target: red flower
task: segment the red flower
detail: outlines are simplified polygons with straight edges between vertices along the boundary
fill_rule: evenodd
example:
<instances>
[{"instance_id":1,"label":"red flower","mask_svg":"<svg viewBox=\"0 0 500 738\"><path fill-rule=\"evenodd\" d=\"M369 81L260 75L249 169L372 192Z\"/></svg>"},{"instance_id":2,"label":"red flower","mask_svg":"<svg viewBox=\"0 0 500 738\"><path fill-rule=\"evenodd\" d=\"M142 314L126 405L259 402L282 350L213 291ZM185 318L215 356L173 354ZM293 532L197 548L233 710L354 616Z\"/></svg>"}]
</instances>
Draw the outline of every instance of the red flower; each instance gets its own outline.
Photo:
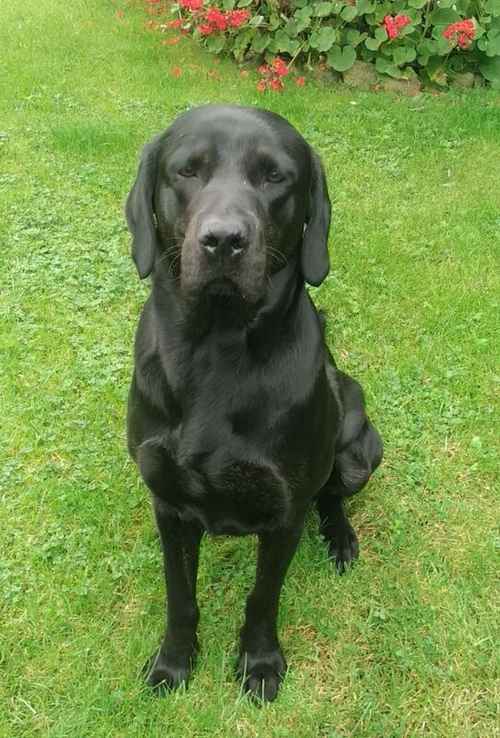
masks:
<instances>
[{"instance_id":1,"label":"red flower","mask_svg":"<svg viewBox=\"0 0 500 738\"><path fill-rule=\"evenodd\" d=\"M193 12L199 10L203 5L203 0L179 0L180 6L184 8Z\"/></svg>"},{"instance_id":2,"label":"red flower","mask_svg":"<svg viewBox=\"0 0 500 738\"><path fill-rule=\"evenodd\" d=\"M175 45L181 41L181 36L176 36L166 39L164 39L161 43L164 45L171 46Z\"/></svg>"},{"instance_id":3,"label":"red flower","mask_svg":"<svg viewBox=\"0 0 500 738\"><path fill-rule=\"evenodd\" d=\"M295 83L296 85L301 87L305 85L305 78L304 76L300 76L295 78Z\"/></svg>"},{"instance_id":4,"label":"red flower","mask_svg":"<svg viewBox=\"0 0 500 738\"><path fill-rule=\"evenodd\" d=\"M278 77L282 77L288 75L289 70L287 65L281 57L277 57L273 60L272 67L274 72Z\"/></svg>"},{"instance_id":5,"label":"red flower","mask_svg":"<svg viewBox=\"0 0 500 738\"><path fill-rule=\"evenodd\" d=\"M465 49L470 46L475 36L475 25L473 19L463 19L465 20L451 24L445 28L442 34L452 45L457 44L460 48Z\"/></svg>"},{"instance_id":6,"label":"red flower","mask_svg":"<svg viewBox=\"0 0 500 738\"><path fill-rule=\"evenodd\" d=\"M198 29L203 36L207 36L213 33L215 29L209 24L201 24L198 28Z\"/></svg>"},{"instance_id":7,"label":"red flower","mask_svg":"<svg viewBox=\"0 0 500 738\"><path fill-rule=\"evenodd\" d=\"M247 22L251 15L250 11L244 9L229 11L226 15L226 19L230 27L238 28L242 25Z\"/></svg>"},{"instance_id":8,"label":"red flower","mask_svg":"<svg viewBox=\"0 0 500 738\"><path fill-rule=\"evenodd\" d=\"M264 64L259 67L258 71L261 75L263 77L258 84L257 89L261 92L268 88L276 91L282 91L284 88L284 84L282 78L289 74L290 71L285 61L279 57L275 57L271 65Z\"/></svg>"},{"instance_id":9,"label":"red flower","mask_svg":"<svg viewBox=\"0 0 500 738\"><path fill-rule=\"evenodd\" d=\"M383 24L387 33L388 37L392 40L393 38L397 37L398 33L394 20L391 16L387 15L384 18Z\"/></svg>"},{"instance_id":10,"label":"red flower","mask_svg":"<svg viewBox=\"0 0 500 738\"><path fill-rule=\"evenodd\" d=\"M205 16L206 21L216 30L225 31L227 28L228 22L225 13L221 12L219 8L210 8L207 12Z\"/></svg>"},{"instance_id":11,"label":"red flower","mask_svg":"<svg viewBox=\"0 0 500 738\"><path fill-rule=\"evenodd\" d=\"M170 72L172 76L177 78L181 76L182 72L182 70L179 66L175 66L171 68Z\"/></svg>"},{"instance_id":12,"label":"red flower","mask_svg":"<svg viewBox=\"0 0 500 738\"><path fill-rule=\"evenodd\" d=\"M411 19L409 16L405 15L396 15L394 19L394 21L398 29L405 27L407 25L411 24Z\"/></svg>"},{"instance_id":13,"label":"red flower","mask_svg":"<svg viewBox=\"0 0 500 738\"><path fill-rule=\"evenodd\" d=\"M165 24L167 28L172 29L176 29L181 27L183 22L182 19L175 19L170 21Z\"/></svg>"},{"instance_id":14,"label":"red flower","mask_svg":"<svg viewBox=\"0 0 500 738\"><path fill-rule=\"evenodd\" d=\"M384 18L382 26L384 26L388 36L391 40L395 38L399 35L400 30L411 23L411 19L405 15L398 15L394 16L386 15Z\"/></svg>"}]
</instances>

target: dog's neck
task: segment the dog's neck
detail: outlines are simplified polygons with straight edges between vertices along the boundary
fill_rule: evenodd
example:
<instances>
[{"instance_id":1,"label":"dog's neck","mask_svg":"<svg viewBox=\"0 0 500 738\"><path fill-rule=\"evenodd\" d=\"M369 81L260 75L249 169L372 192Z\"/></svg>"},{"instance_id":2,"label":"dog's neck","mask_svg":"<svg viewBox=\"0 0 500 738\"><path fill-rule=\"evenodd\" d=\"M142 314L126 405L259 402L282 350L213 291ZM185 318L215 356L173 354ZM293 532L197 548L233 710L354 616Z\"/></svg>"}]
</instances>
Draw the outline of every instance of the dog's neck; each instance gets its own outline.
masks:
<instances>
[{"instance_id":1,"label":"dog's neck","mask_svg":"<svg viewBox=\"0 0 500 738\"><path fill-rule=\"evenodd\" d=\"M250 326L250 332L254 333L263 328L267 331L271 328L279 329L281 325L287 322L290 318L290 314L296 304L299 295L305 288L297 257L291 257L285 266L271 276L265 299L256 314Z\"/></svg>"}]
</instances>

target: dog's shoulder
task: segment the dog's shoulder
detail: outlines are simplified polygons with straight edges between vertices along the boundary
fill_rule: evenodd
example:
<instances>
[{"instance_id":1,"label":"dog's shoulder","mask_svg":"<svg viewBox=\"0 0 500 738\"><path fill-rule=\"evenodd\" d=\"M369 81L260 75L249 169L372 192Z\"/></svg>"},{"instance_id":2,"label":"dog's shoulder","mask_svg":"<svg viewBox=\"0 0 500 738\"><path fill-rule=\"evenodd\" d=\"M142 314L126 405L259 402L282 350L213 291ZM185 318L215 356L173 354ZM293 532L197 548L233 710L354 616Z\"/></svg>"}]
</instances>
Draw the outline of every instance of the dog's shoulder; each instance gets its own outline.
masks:
<instances>
[{"instance_id":1,"label":"dog's shoulder","mask_svg":"<svg viewBox=\"0 0 500 738\"><path fill-rule=\"evenodd\" d=\"M161 348L156 315L151 297L144 304L136 334L135 345L134 392L139 396L142 405L149 405L152 411L170 414L174 400L162 360Z\"/></svg>"}]
</instances>

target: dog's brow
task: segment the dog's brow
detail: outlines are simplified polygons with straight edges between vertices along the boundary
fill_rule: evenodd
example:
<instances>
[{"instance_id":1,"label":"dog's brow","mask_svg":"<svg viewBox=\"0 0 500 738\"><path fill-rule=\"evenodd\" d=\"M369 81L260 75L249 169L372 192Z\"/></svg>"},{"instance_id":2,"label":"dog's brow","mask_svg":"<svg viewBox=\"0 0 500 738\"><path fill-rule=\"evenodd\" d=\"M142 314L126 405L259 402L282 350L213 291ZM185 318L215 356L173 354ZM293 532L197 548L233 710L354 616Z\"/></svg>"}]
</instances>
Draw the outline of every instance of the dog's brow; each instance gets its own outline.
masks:
<instances>
[{"instance_id":1,"label":"dog's brow","mask_svg":"<svg viewBox=\"0 0 500 738\"><path fill-rule=\"evenodd\" d=\"M175 168L188 162L191 163L207 163L210 157L211 153L208 146L204 144L193 145L191 144L182 144L167 157L167 166L170 168Z\"/></svg>"},{"instance_id":2,"label":"dog's brow","mask_svg":"<svg viewBox=\"0 0 500 738\"><path fill-rule=\"evenodd\" d=\"M277 151L261 146L251 153L252 161L258 162L267 167L277 167L285 174L292 176L296 171L296 164L293 158L283 151Z\"/></svg>"}]
</instances>

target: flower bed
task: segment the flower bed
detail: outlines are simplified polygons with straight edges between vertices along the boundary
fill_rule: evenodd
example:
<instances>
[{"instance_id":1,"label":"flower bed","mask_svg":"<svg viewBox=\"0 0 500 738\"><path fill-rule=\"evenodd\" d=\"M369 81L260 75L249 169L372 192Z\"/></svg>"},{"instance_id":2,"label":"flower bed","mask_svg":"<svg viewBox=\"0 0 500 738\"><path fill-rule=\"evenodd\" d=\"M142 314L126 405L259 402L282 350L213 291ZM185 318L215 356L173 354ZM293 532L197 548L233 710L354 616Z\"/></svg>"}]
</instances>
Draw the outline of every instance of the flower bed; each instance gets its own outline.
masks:
<instances>
[{"instance_id":1,"label":"flower bed","mask_svg":"<svg viewBox=\"0 0 500 738\"><path fill-rule=\"evenodd\" d=\"M339 0L312 2L304 0L205 0L180 0L169 8L176 17L165 26L196 38L215 54L230 54L239 62L252 58L262 59L260 89L283 89L284 68L274 58L285 59L287 74L292 66L310 68L319 64L341 73L347 72L357 60L372 63L379 74L402 80L418 77L424 82L445 87L454 76L470 71L500 90L500 0Z\"/></svg>"}]
</instances>

